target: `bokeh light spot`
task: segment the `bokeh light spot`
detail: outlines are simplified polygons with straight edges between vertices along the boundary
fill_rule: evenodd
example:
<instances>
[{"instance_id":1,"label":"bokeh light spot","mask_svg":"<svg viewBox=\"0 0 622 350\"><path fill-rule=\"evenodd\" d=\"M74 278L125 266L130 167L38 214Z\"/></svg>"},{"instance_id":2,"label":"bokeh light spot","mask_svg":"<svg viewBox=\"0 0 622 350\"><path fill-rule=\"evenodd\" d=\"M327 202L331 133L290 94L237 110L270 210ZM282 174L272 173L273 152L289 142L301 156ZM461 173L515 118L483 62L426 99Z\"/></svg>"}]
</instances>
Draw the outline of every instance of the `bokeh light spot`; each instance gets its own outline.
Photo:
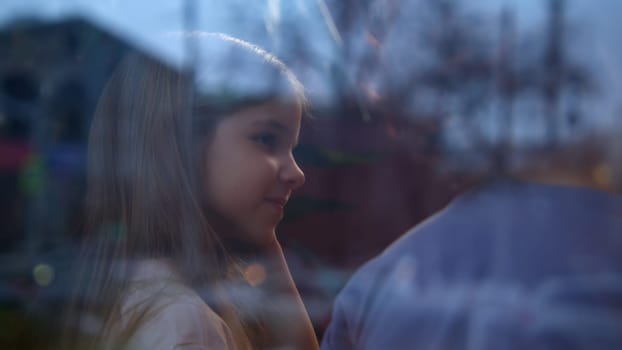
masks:
<instances>
[{"instance_id":1,"label":"bokeh light spot","mask_svg":"<svg viewBox=\"0 0 622 350\"><path fill-rule=\"evenodd\" d=\"M610 172L609 167L605 164L601 164L594 169L592 175L594 180L599 186L603 187L607 187L610 185L611 181Z\"/></svg>"},{"instance_id":2,"label":"bokeh light spot","mask_svg":"<svg viewBox=\"0 0 622 350\"><path fill-rule=\"evenodd\" d=\"M34 267L33 272L33 276L36 283L41 286L47 286L53 282L54 276L54 269L50 265L44 264L39 264Z\"/></svg>"},{"instance_id":3,"label":"bokeh light spot","mask_svg":"<svg viewBox=\"0 0 622 350\"><path fill-rule=\"evenodd\" d=\"M255 287L261 284L265 281L266 277L266 271L263 265L256 263L251 264L245 269L244 274L245 278L251 286Z\"/></svg>"}]
</instances>

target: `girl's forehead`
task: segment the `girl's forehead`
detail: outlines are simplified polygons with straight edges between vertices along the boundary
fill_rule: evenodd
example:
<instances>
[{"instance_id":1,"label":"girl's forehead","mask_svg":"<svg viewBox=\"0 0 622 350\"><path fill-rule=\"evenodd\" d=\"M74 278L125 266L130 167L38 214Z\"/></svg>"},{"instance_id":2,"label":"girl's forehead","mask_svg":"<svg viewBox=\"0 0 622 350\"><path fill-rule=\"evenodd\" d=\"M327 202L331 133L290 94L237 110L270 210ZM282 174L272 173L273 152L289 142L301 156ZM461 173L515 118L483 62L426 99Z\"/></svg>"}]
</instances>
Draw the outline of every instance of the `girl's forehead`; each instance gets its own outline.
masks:
<instances>
[{"instance_id":1,"label":"girl's forehead","mask_svg":"<svg viewBox=\"0 0 622 350\"><path fill-rule=\"evenodd\" d=\"M271 99L262 103L250 105L235 112L230 115L234 117L236 116L245 117L246 121L251 123L258 122L269 122L271 121L288 124L299 124L302 117L302 106L299 102L292 100Z\"/></svg>"},{"instance_id":2,"label":"girl's forehead","mask_svg":"<svg viewBox=\"0 0 622 350\"><path fill-rule=\"evenodd\" d=\"M220 124L218 130L227 130L226 133L232 132L233 133L248 131L253 131L268 130L280 133L297 139L300 132L302 118L300 107L295 104L284 104L274 101L270 101L265 103L248 107L234 112L225 116Z\"/></svg>"},{"instance_id":3,"label":"girl's forehead","mask_svg":"<svg viewBox=\"0 0 622 350\"><path fill-rule=\"evenodd\" d=\"M275 73L270 76L263 75L256 71L251 70L246 74L233 73L229 75L220 73L212 75L207 72L202 75L197 74L194 87L197 102L203 104L230 105L253 105L263 103L267 101L273 102L277 101L284 104L300 103L302 97L292 82L280 74Z\"/></svg>"}]
</instances>

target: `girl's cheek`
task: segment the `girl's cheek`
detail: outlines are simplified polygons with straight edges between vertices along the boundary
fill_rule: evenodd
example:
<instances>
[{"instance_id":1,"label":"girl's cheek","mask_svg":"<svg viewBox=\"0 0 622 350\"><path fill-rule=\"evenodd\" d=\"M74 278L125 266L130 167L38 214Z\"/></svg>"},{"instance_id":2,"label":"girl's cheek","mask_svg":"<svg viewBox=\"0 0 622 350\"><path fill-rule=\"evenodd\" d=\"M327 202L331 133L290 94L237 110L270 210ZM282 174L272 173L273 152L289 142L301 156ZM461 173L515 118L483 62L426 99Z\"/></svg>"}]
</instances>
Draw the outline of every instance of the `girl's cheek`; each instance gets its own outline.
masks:
<instances>
[{"instance_id":1,"label":"girl's cheek","mask_svg":"<svg viewBox=\"0 0 622 350\"><path fill-rule=\"evenodd\" d=\"M269 162L272 172L276 175L278 174L280 167L281 161L276 157L272 157Z\"/></svg>"}]
</instances>

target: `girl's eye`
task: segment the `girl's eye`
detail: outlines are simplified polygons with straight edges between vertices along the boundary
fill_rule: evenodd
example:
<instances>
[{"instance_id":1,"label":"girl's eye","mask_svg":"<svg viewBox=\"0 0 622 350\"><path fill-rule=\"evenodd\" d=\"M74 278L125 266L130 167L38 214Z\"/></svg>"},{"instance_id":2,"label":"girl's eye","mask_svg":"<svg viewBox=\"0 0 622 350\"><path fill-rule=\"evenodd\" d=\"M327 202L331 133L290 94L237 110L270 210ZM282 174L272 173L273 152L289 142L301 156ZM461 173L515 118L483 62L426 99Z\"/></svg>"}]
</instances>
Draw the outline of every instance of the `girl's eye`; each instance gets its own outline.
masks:
<instances>
[{"instance_id":1,"label":"girl's eye","mask_svg":"<svg viewBox=\"0 0 622 350\"><path fill-rule=\"evenodd\" d=\"M274 149L277 145L277 136L271 133L264 133L258 135L254 137L254 140L258 143L269 148L270 149Z\"/></svg>"}]
</instances>

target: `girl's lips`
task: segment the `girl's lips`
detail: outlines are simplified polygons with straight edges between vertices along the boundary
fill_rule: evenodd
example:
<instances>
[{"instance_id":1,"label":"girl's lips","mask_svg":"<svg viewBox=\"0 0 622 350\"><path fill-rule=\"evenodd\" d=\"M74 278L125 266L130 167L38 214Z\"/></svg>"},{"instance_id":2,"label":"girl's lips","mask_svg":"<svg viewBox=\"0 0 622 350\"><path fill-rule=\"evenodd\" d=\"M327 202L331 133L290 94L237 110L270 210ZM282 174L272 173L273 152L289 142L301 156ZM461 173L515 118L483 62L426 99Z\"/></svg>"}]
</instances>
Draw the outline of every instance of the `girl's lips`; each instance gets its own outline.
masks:
<instances>
[{"instance_id":1,"label":"girl's lips","mask_svg":"<svg viewBox=\"0 0 622 350\"><path fill-rule=\"evenodd\" d=\"M268 202L277 206L281 209L283 209L285 206L288 200L288 198L284 197L271 197L264 199Z\"/></svg>"}]
</instances>

